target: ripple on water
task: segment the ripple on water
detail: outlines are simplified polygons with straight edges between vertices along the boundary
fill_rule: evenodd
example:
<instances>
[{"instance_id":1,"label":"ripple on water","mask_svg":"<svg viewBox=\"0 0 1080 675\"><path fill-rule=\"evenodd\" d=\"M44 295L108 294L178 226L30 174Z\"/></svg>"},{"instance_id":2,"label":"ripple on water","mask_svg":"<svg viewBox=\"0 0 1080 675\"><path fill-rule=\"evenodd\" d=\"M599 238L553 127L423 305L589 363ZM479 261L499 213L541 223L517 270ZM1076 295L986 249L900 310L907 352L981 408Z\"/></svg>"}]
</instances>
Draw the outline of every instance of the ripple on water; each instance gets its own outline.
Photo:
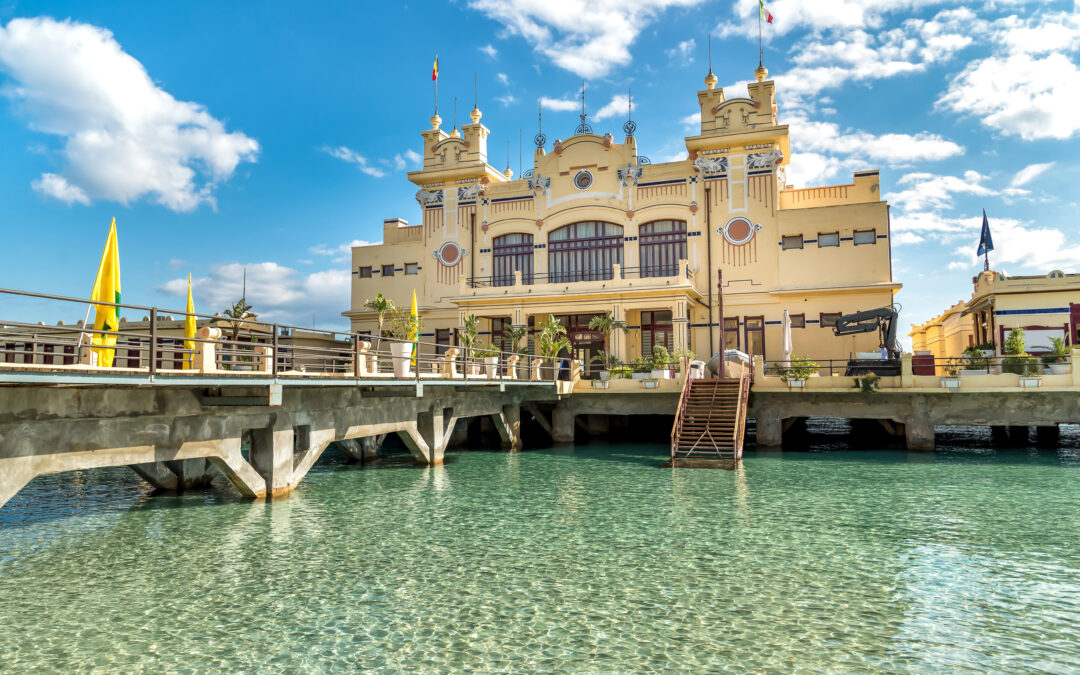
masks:
<instances>
[{"instance_id":1,"label":"ripple on water","mask_svg":"<svg viewBox=\"0 0 1080 675\"><path fill-rule=\"evenodd\" d=\"M662 470L663 446L625 445L515 454L460 453L443 469L356 469L330 461L318 466L292 498L271 504L246 502L223 491L153 498L123 469L38 479L0 512L0 648L9 670L256 669L450 671L466 669L529 671L729 670L734 671L1072 671L1080 669L1080 520L1073 505L1080 483L1074 453L991 452L959 442L932 456L869 451L749 455L741 471Z\"/></svg>"}]
</instances>

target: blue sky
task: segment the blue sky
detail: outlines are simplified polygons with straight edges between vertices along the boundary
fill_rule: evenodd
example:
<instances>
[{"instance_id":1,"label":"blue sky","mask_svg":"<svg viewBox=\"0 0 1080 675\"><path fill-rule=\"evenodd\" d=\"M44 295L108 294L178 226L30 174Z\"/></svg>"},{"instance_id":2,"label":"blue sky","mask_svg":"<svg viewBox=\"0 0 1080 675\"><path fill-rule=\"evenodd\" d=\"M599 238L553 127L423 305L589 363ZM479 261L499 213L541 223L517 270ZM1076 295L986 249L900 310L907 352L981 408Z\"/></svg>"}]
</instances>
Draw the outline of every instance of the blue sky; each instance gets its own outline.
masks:
<instances>
[{"instance_id":1,"label":"blue sky","mask_svg":"<svg viewBox=\"0 0 1080 675\"><path fill-rule=\"evenodd\" d=\"M187 273L194 275L198 309L217 312L240 294L241 269L248 268L249 300L266 319L341 328L348 303L348 244L379 241L384 217L419 218L405 170L417 168L422 132L432 112L431 61L440 52L440 112L449 127L456 94L459 124L467 120L476 72L493 165L503 169L510 140L510 166L518 173L518 129L528 161L538 99L545 102L544 130L550 140L572 134L581 79L587 80L587 106L594 129L619 133L628 87L633 87L639 151L658 162L684 156L683 136L695 133L696 93L707 70L705 35L713 31L713 68L730 95L742 95L757 63L756 1L567 2L560 0L462 0L451 3L37 3L0 1L0 188L6 246L0 247L2 286L85 297L89 290L111 216L118 220L125 302L180 308ZM1080 270L1075 191L1080 178L1076 139L1080 131L1080 2L903 0L779 0L768 4L776 23L765 28L765 63L776 80L781 119L792 127L789 182L802 186L850 182L852 170L881 169L883 193L892 205L894 274L903 284L904 324L929 318L969 293L982 207L990 214L995 239L994 266L1013 274Z\"/></svg>"}]
</instances>

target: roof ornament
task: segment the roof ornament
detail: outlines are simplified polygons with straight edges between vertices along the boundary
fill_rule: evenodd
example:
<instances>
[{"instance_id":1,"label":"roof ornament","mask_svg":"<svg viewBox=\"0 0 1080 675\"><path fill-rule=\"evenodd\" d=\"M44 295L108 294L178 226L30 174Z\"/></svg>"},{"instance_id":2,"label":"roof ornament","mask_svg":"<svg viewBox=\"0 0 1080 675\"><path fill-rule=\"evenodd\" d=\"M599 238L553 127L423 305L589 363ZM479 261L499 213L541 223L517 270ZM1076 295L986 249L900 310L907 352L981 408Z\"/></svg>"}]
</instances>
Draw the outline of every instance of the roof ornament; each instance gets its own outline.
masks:
<instances>
[{"instance_id":1,"label":"roof ornament","mask_svg":"<svg viewBox=\"0 0 1080 675\"><path fill-rule=\"evenodd\" d=\"M627 137L633 137L637 127L636 123L632 121L632 91L628 87L628 120L623 125L623 129Z\"/></svg>"},{"instance_id":2,"label":"roof ornament","mask_svg":"<svg viewBox=\"0 0 1080 675\"><path fill-rule=\"evenodd\" d=\"M711 47L711 32L708 36L708 54L709 70L704 80L707 89L714 89L718 81L718 79L712 70Z\"/></svg>"},{"instance_id":3,"label":"roof ornament","mask_svg":"<svg viewBox=\"0 0 1080 675\"><path fill-rule=\"evenodd\" d=\"M543 148L546 142L546 137L542 132L542 102L538 100L538 132L534 137L534 142L537 148Z\"/></svg>"},{"instance_id":4,"label":"roof ornament","mask_svg":"<svg viewBox=\"0 0 1080 675\"><path fill-rule=\"evenodd\" d=\"M474 107L470 114L473 124L477 124L482 117L482 114L478 107L478 99L477 76L476 72L474 72Z\"/></svg>"},{"instance_id":5,"label":"roof ornament","mask_svg":"<svg viewBox=\"0 0 1080 675\"><path fill-rule=\"evenodd\" d=\"M586 122L587 115L585 109L585 82L583 79L581 93L582 111L580 117L581 122L575 130L575 135L586 134L592 134L593 130Z\"/></svg>"}]
</instances>

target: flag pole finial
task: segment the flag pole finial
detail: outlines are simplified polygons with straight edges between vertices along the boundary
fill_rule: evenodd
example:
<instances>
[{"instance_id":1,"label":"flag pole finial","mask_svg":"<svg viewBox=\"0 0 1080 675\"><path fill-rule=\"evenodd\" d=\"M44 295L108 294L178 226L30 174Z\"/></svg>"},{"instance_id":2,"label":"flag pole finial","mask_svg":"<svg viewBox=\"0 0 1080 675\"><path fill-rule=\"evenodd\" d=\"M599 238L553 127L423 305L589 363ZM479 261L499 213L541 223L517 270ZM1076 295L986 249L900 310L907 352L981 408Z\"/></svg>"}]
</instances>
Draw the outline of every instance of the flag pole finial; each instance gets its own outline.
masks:
<instances>
[{"instance_id":1,"label":"flag pole finial","mask_svg":"<svg viewBox=\"0 0 1080 675\"><path fill-rule=\"evenodd\" d=\"M707 42L709 70L704 80L707 89L714 89L718 81L718 79L713 72L712 68L711 49L711 33L708 34Z\"/></svg>"}]
</instances>

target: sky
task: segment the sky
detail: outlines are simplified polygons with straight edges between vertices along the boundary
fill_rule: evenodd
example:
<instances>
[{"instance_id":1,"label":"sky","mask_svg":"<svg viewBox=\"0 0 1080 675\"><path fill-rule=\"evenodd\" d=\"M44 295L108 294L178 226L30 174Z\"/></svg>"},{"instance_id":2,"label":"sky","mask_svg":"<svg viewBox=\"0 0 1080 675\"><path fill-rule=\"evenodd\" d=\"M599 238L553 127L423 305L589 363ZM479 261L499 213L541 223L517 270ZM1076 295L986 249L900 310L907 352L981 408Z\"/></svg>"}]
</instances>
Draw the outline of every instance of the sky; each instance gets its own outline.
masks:
<instances>
[{"instance_id":1,"label":"sky","mask_svg":"<svg viewBox=\"0 0 1080 675\"><path fill-rule=\"evenodd\" d=\"M422 137L435 103L430 74L434 53L440 53L439 106L445 127L465 122L472 106L474 73L493 166L520 171L518 134L528 161L540 101L547 138L568 137L576 125L583 79L590 125L618 136L632 89L639 151L656 162L685 158L684 136L697 134L696 95L708 70L707 41L712 33L712 67L729 96L743 96L758 59L757 0L707 2L696 0L465 0L425 3L265 3L0 2L0 202L5 240L0 249L0 287L87 297L112 217L117 221L125 302L181 309L190 273L198 311L219 312L239 297L245 268L248 299L262 319L343 330L349 301L349 246L380 241L383 218L420 219L406 171L419 168ZM894 278L901 282L901 333L970 295L982 210L988 213L995 242L991 265L1011 275L1080 270L1075 188L1080 182L1080 1L776 0L767 5L775 20L764 28L764 62L776 84L781 121L791 127L788 181L798 187L850 183L853 170L879 169L891 212ZM0 297L0 317L29 307Z\"/></svg>"}]
</instances>

